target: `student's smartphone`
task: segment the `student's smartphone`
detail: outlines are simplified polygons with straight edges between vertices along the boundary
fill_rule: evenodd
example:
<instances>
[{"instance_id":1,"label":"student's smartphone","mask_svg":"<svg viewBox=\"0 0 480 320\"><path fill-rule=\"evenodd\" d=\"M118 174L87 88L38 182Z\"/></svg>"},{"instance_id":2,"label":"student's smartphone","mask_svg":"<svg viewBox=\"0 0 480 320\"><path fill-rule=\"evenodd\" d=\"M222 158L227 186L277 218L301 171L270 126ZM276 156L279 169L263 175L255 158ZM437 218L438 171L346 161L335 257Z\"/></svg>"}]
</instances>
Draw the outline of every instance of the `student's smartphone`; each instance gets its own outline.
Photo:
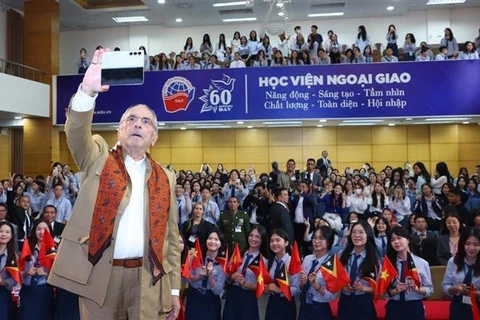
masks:
<instances>
[{"instance_id":1,"label":"student's smartphone","mask_svg":"<svg viewBox=\"0 0 480 320\"><path fill-rule=\"evenodd\" d=\"M112 51L108 52L104 52L102 56L102 74L101 72L102 79L101 81L102 85L118 86L123 85L141 85L144 81L144 55L143 51Z\"/></svg>"}]
</instances>

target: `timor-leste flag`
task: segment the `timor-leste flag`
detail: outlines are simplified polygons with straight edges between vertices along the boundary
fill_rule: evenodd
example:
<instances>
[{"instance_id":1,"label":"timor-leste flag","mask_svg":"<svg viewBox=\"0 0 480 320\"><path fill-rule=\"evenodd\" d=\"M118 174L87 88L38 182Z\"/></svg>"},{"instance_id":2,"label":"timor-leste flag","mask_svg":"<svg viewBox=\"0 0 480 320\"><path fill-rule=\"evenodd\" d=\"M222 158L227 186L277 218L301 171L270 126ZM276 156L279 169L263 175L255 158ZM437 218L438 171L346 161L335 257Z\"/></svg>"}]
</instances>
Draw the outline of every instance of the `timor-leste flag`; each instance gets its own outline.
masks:
<instances>
[{"instance_id":1,"label":"timor-leste flag","mask_svg":"<svg viewBox=\"0 0 480 320\"><path fill-rule=\"evenodd\" d=\"M186 252L188 253L186 254L184 264L181 271L181 277L185 278L186 279L191 280L191 271L190 262L191 264L190 257L190 252Z\"/></svg>"},{"instance_id":2,"label":"timor-leste flag","mask_svg":"<svg viewBox=\"0 0 480 320\"><path fill-rule=\"evenodd\" d=\"M335 254L327 258L320 268L320 270L325 281L327 290L332 293L336 293L350 283L350 279L349 275L343 266L340 260L336 254Z\"/></svg>"},{"instance_id":3,"label":"timor-leste flag","mask_svg":"<svg viewBox=\"0 0 480 320\"><path fill-rule=\"evenodd\" d=\"M239 247L238 243L237 243L234 248L229 267L229 273L231 274L235 273L242 264L242 258Z\"/></svg>"},{"instance_id":4,"label":"timor-leste flag","mask_svg":"<svg viewBox=\"0 0 480 320\"><path fill-rule=\"evenodd\" d=\"M217 255L216 260L222 268L226 276L227 274L228 276L228 246L226 249L221 252Z\"/></svg>"},{"instance_id":5,"label":"timor-leste flag","mask_svg":"<svg viewBox=\"0 0 480 320\"><path fill-rule=\"evenodd\" d=\"M376 279L377 275L377 270L376 266L373 266L372 271L371 269L367 276L364 276L362 279L368 282L371 287L372 287L373 291L374 298L376 301L378 297L377 292L377 290L378 292Z\"/></svg>"},{"instance_id":6,"label":"timor-leste flag","mask_svg":"<svg viewBox=\"0 0 480 320\"><path fill-rule=\"evenodd\" d=\"M19 270L22 271L26 271L25 268L25 264L26 258L31 256L32 255L29 243L27 238L25 236L24 243L22 248L21 255L19 261Z\"/></svg>"},{"instance_id":7,"label":"timor-leste flag","mask_svg":"<svg viewBox=\"0 0 480 320\"><path fill-rule=\"evenodd\" d=\"M289 269L289 274L294 275L301 272L302 270L302 265L300 257L300 255L297 242L295 241L293 245L292 253L291 258Z\"/></svg>"},{"instance_id":8,"label":"timor-leste flag","mask_svg":"<svg viewBox=\"0 0 480 320\"><path fill-rule=\"evenodd\" d=\"M378 285L378 289L377 294L380 296L384 295L391 283L395 278L398 278L398 273L396 269L392 264L386 255L383 260L382 268Z\"/></svg>"},{"instance_id":9,"label":"timor-leste flag","mask_svg":"<svg viewBox=\"0 0 480 320\"><path fill-rule=\"evenodd\" d=\"M192 265L192 269L196 269L203 266L203 256L200 244L199 239L200 238L196 237L195 244L193 252Z\"/></svg>"},{"instance_id":10,"label":"timor-leste flag","mask_svg":"<svg viewBox=\"0 0 480 320\"><path fill-rule=\"evenodd\" d=\"M261 258L261 254L258 254L253 261L252 260L248 266L248 270L249 268L258 278L259 273L260 263Z\"/></svg>"},{"instance_id":11,"label":"timor-leste flag","mask_svg":"<svg viewBox=\"0 0 480 320\"><path fill-rule=\"evenodd\" d=\"M263 293L264 292L266 283L265 274L268 274L268 271L263 260L263 256L262 258L260 253L257 257L260 257L258 261L257 280L256 290L255 291L256 297L258 300ZM269 274L268 277L270 278Z\"/></svg>"},{"instance_id":12,"label":"timor-leste flag","mask_svg":"<svg viewBox=\"0 0 480 320\"><path fill-rule=\"evenodd\" d=\"M475 292L476 291L474 286L472 285L470 285L470 297L472 304L472 310L473 320L480 320L480 312L478 306L478 304Z\"/></svg>"},{"instance_id":13,"label":"timor-leste flag","mask_svg":"<svg viewBox=\"0 0 480 320\"><path fill-rule=\"evenodd\" d=\"M421 286L420 278L418 273L412 256L411 253L407 253L407 271L406 269L405 277L412 277L417 287L420 288Z\"/></svg>"},{"instance_id":14,"label":"timor-leste flag","mask_svg":"<svg viewBox=\"0 0 480 320\"><path fill-rule=\"evenodd\" d=\"M50 271L52 267L57 253L57 246L49 231L45 230L39 252L38 257L38 261L40 265L48 269Z\"/></svg>"},{"instance_id":15,"label":"timor-leste flag","mask_svg":"<svg viewBox=\"0 0 480 320\"><path fill-rule=\"evenodd\" d=\"M21 285L22 283L20 274L20 270L17 263L15 259L11 259L11 261L7 261L5 268L6 272L7 270L11 276L17 283Z\"/></svg>"},{"instance_id":16,"label":"timor-leste flag","mask_svg":"<svg viewBox=\"0 0 480 320\"><path fill-rule=\"evenodd\" d=\"M281 291L288 300L291 301L292 299L290 285L289 278L288 269L285 263L284 263L280 270L276 275L276 276L275 280Z\"/></svg>"}]
</instances>

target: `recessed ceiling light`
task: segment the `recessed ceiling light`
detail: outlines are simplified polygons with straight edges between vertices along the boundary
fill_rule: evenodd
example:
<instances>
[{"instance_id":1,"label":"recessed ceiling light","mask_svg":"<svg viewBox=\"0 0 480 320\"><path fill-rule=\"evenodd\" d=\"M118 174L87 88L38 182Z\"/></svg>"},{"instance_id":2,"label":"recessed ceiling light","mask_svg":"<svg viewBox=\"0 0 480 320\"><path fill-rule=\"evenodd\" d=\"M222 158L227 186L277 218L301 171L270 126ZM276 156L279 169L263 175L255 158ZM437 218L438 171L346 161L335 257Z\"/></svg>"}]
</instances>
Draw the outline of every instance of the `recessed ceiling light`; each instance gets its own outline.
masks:
<instances>
[{"instance_id":1,"label":"recessed ceiling light","mask_svg":"<svg viewBox=\"0 0 480 320\"><path fill-rule=\"evenodd\" d=\"M308 17L321 17L338 16L343 16L344 14L344 12L332 12L330 13L320 13L308 14Z\"/></svg>"},{"instance_id":2,"label":"recessed ceiling light","mask_svg":"<svg viewBox=\"0 0 480 320\"><path fill-rule=\"evenodd\" d=\"M250 126L248 126L246 127L250 129L254 127L252 125L248 125Z\"/></svg>"},{"instance_id":3,"label":"recessed ceiling light","mask_svg":"<svg viewBox=\"0 0 480 320\"><path fill-rule=\"evenodd\" d=\"M464 121L469 120L472 118L462 117L455 117L451 118L428 118L424 120L426 121Z\"/></svg>"},{"instance_id":4,"label":"recessed ceiling light","mask_svg":"<svg viewBox=\"0 0 480 320\"><path fill-rule=\"evenodd\" d=\"M180 130L186 130L188 128L184 127L180 127Z\"/></svg>"},{"instance_id":5,"label":"recessed ceiling light","mask_svg":"<svg viewBox=\"0 0 480 320\"><path fill-rule=\"evenodd\" d=\"M341 122L346 123L372 123L383 122L384 120L364 119L366 120L359 119L357 120L344 120Z\"/></svg>"},{"instance_id":6,"label":"recessed ceiling light","mask_svg":"<svg viewBox=\"0 0 480 320\"><path fill-rule=\"evenodd\" d=\"M461 123L465 124L469 124L471 122L466 121Z\"/></svg>"},{"instance_id":7,"label":"recessed ceiling light","mask_svg":"<svg viewBox=\"0 0 480 320\"><path fill-rule=\"evenodd\" d=\"M166 124L163 122L158 122L158 126L163 126Z\"/></svg>"},{"instance_id":8,"label":"recessed ceiling light","mask_svg":"<svg viewBox=\"0 0 480 320\"><path fill-rule=\"evenodd\" d=\"M409 121L413 120L413 118L407 118L404 120Z\"/></svg>"},{"instance_id":9,"label":"recessed ceiling light","mask_svg":"<svg viewBox=\"0 0 480 320\"><path fill-rule=\"evenodd\" d=\"M164 4L165 2L165 0L158 0L159 5L160 4Z\"/></svg>"},{"instance_id":10,"label":"recessed ceiling light","mask_svg":"<svg viewBox=\"0 0 480 320\"><path fill-rule=\"evenodd\" d=\"M212 3L213 7L222 7L235 6L246 5L247 3L247 1L237 1L235 2L216 3Z\"/></svg>"},{"instance_id":11,"label":"recessed ceiling light","mask_svg":"<svg viewBox=\"0 0 480 320\"><path fill-rule=\"evenodd\" d=\"M395 123L389 123L388 126L395 126Z\"/></svg>"},{"instance_id":12,"label":"recessed ceiling light","mask_svg":"<svg viewBox=\"0 0 480 320\"><path fill-rule=\"evenodd\" d=\"M258 19L254 17L250 17L248 18L234 18L224 19L221 21L226 22L236 22L251 21L255 21Z\"/></svg>"},{"instance_id":13,"label":"recessed ceiling light","mask_svg":"<svg viewBox=\"0 0 480 320\"><path fill-rule=\"evenodd\" d=\"M181 18L177 18L175 21L179 23L183 21Z\"/></svg>"},{"instance_id":14,"label":"recessed ceiling light","mask_svg":"<svg viewBox=\"0 0 480 320\"><path fill-rule=\"evenodd\" d=\"M319 122L323 123L327 122L327 119L320 119Z\"/></svg>"},{"instance_id":15,"label":"recessed ceiling light","mask_svg":"<svg viewBox=\"0 0 480 320\"><path fill-rule=\"evenodd\" d=\"M113 20L118 23L123 23L140 22L145 22L150 21L144 16L132 16L130 17L112 17Z\"/></svg>"},{"instance_id":16,"label":"recessed ceiling light","mask_svg":"<svg viewBox=\"0 0 480 320\"><path fill-rule=\"evenodd\" d=\"M389 6L385 9L389 11L390 11L394 10L394 6Z\"/></svg>"},{"instance_id":17,"label":"recessed ceiling light","mask_svg":"<svg viewBox=\"0 0 480 320\"><path fill-rule=\"evenodd\" d=\"M21 120L24 118L17 116L13 118L16 120Z\"/></svg>"},{"instance_id":18,"label":"recessed ceiling light","mask_svg":"<svg viewBox=\"0 0 480 320\"><path fill-rule=\"evenodd\" d=\"M279 12L278 15L280 16L284 16L285 13L283 12Z\"/></svg>"},{"instance_id":19,"label":"recessed ceiling light","mask_svg":"<svg viewBox=\"0 0 480 320\"><path fill-rule=\"evenodd\" d=\"M277 7L283 8L282 7L285 5L283 3L279 2L276 3Z\"/></svg>"},{"instance_id":20,"label":"recessed ceiling light","mask_svg":"<svg viewBox=\"0 0 480 320\"><path fill-rule=\"evenodd\" d=\"M321 128L322 127L324 126L322 125L317 125L317 127Z\"/></svg>"},{"instance_id":21,"label":"recessed ceiling light","mask_svg":"<svg viewBox=\"0 0 480 320\"><path fill-rule=\"evenodd\" d=\"M456 4L463 3L467 0L430 0L425 4L428 5L437 5L452 4Z\"/></svg>"},{"instance_id":22,"label":"recessed ceiling light","mask_svg":"<svg viewBox=\"0 0 480 320\"><path fill-rule=\"evenodd\" d=\"M237 124L241 124L240 125L245 123L242 121L237 121Z\"/></svg>"}]
</instances>

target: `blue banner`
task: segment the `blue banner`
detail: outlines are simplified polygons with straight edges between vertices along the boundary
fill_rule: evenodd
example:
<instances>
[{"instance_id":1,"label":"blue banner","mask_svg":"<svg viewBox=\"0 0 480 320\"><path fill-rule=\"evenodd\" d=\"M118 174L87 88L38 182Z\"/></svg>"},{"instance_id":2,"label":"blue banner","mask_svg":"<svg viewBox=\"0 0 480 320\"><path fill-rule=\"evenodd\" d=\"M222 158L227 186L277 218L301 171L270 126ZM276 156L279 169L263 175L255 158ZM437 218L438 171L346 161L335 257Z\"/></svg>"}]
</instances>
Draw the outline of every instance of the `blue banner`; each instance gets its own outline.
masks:
<instances>
[{"instance_id":1,"label":"blue banner","mask_svg":"<svg viewBox=\"0 0 480 320\"><path fill-rule=\"evenodd\" d=\"M144 85L111 87L108 93L99 94L95 108L94 123L117 123L126 108L135 104L143 103L154 109L160 122L176 122L253 120L368 118L412 117L466 115L480 115L480 60L403 63L388 63L345 65L254 68L180 71L146 72ZM65 123L65 110L82 80L82 75L58 76L56 80L56 124L61 125Z\"/></svg>"}]
</instances>

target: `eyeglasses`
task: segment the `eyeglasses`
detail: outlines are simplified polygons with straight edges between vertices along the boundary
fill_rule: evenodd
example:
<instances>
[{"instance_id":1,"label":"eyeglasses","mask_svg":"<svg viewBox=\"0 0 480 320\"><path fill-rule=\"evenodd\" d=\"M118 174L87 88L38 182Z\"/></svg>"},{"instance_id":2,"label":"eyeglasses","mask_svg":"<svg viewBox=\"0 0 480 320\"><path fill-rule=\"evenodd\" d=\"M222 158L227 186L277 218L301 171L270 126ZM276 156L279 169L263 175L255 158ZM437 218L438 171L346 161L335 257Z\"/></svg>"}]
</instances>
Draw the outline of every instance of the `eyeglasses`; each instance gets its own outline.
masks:
<instances>
[{"instance_id":1,"label":"eyeglasses","mask_svg":"<svg viewBox=\"0 0 480 320\"><path fill-rule=\"evenodd\" d=\"M136 123L138 119L141 119L142 124L146 125L147 126L154 126L154 124L152 120L150 118L146 117L141 118L135 115L130 115L126 117L125 120L128 123Z\"/></svg>"}]
</instances>

